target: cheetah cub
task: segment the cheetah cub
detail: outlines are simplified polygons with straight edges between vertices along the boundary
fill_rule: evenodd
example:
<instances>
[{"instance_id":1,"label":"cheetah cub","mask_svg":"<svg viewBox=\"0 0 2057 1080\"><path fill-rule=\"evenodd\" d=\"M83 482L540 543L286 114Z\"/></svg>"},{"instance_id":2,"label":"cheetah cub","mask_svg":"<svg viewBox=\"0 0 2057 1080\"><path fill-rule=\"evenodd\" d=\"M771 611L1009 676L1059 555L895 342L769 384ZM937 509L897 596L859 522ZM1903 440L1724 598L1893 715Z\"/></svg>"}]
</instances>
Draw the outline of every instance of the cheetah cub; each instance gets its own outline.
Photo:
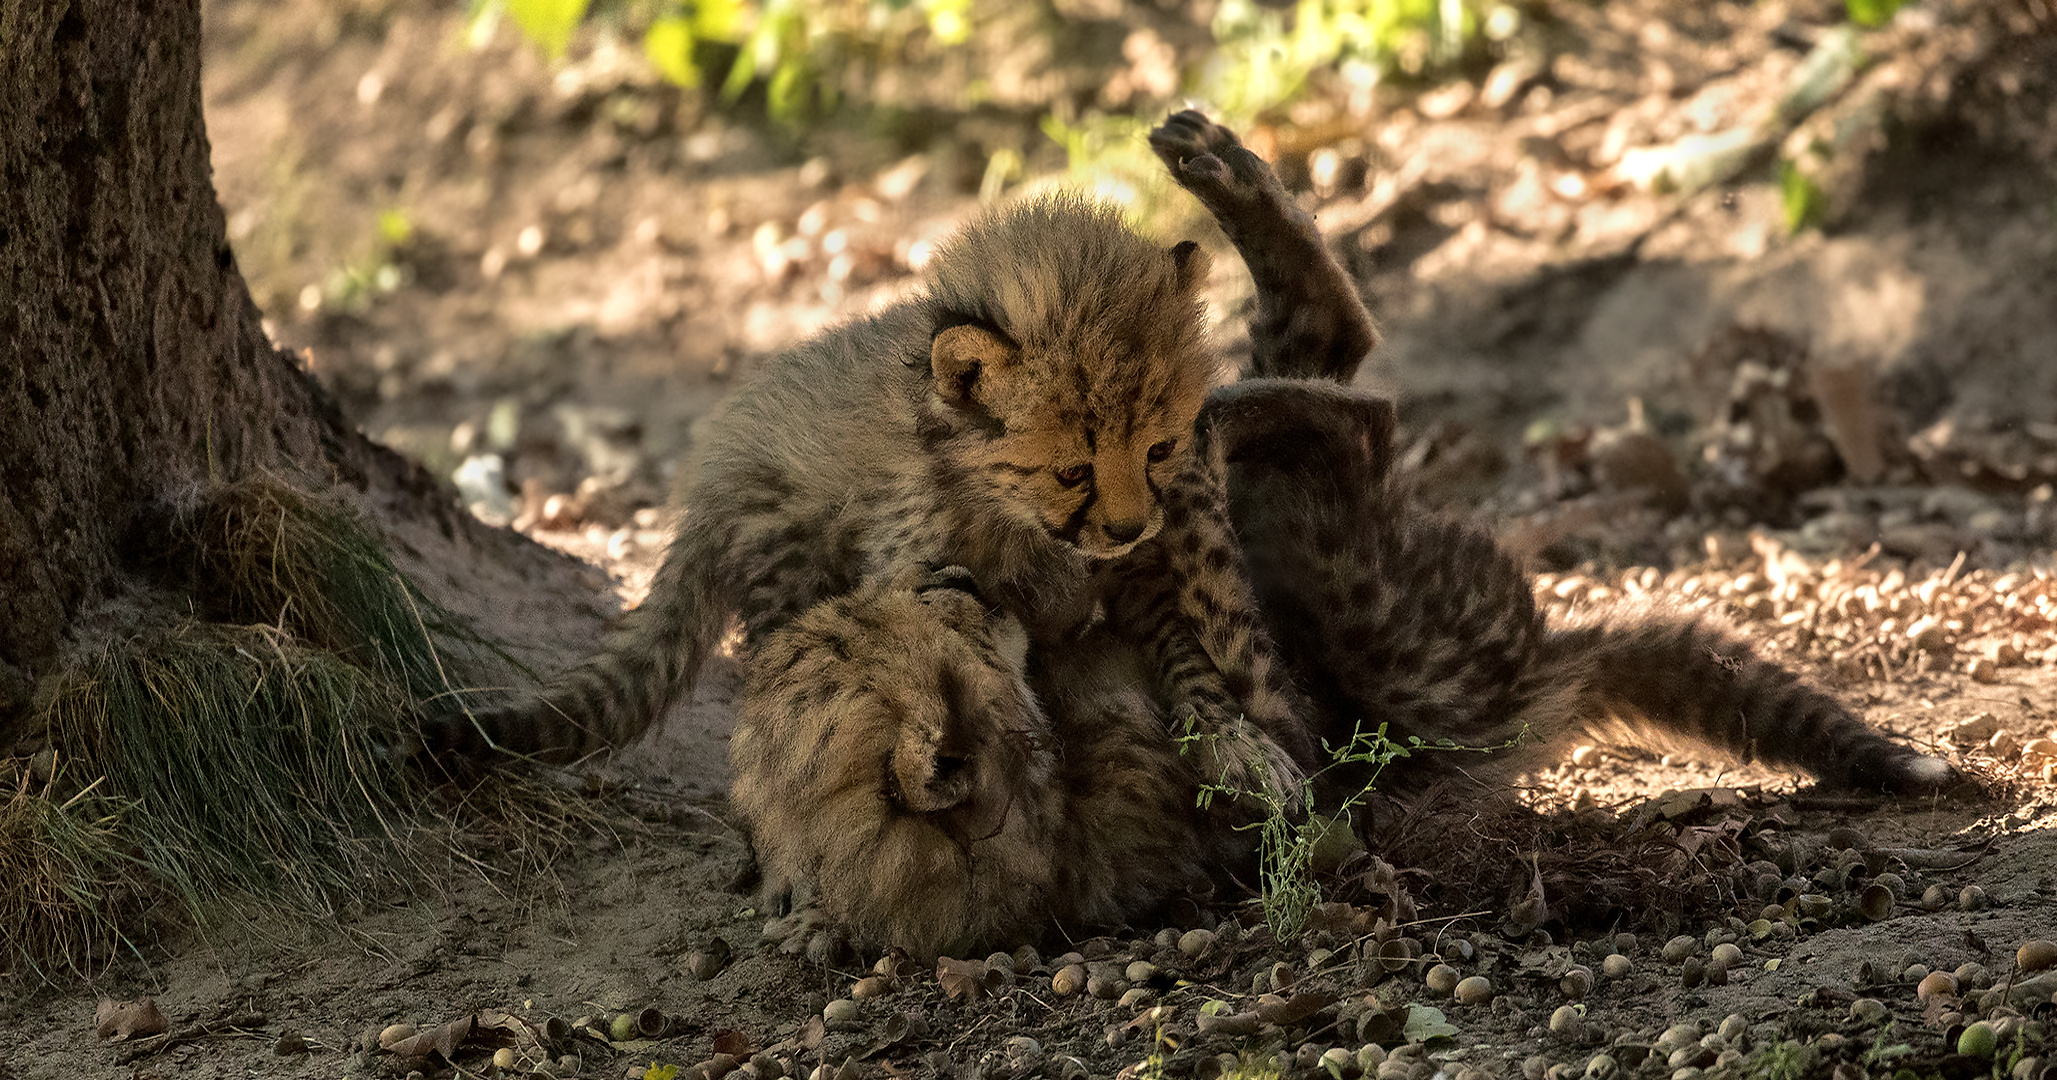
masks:
<instances>
[{"instance_id":1,"label":"cheetah cub","mask_svg":"<svg viewBox=\"0 0 2057 1080\"><path fill-rule=\"evenodd\" d=\"M1034 672L1020 622L960 588L868 582L852 593L821 603L764 640L754 653L731 744L732 804L749 828L770 902L809 901L841 930L867 946L899 946L918 956L965 955L1037 937L1053 923L1079 927L1115 925L1209 881L1211 872L1248 858L1249 843L1223 811L1196 811L1197 779L1170 739L1137 650L1098 629L1072 641L1036 646Z\"/></svg>"},{"instance_id":2,"label":"cheetah cub","mask_svg":"<svg viewBox=\"0 0 2057 1080\"><path fill-rule=\"evenodd\" d=\"M1162 249L1131 232L1113 209L1072 196L1035 199L975 221L934 256L922 295L825 334L773 360L727 402L705 441L696 478L683 492L684 515L644 604L627 614L596 656L557 678L530 700L430 720L422 734L430 753L462 757L493 750L563 759L626 743L642 733L690 688L708 652L738 616L748 641L761 638L826 600L936 567L959 566L1037 642L1063 642L1097 618L1103 588L1134 577L1106 573L1156 536L1166 520L1162 493L1184 466L1193 420L1221 365L1206 336L1199 292L1208 259L1191 241ZM1156 682L1165 698L1198 713L1202 728L1224 734L1219 764L1236 775L1293 769L1296 756L1246 717L1261 712L1289 732L1285 718L1242 702L1248 692L1205 665L1186 665ZM1123 623L1158 654L1198 655L1198 628L1179 612L1161 611Z\"/></svg>"}]
</instances>

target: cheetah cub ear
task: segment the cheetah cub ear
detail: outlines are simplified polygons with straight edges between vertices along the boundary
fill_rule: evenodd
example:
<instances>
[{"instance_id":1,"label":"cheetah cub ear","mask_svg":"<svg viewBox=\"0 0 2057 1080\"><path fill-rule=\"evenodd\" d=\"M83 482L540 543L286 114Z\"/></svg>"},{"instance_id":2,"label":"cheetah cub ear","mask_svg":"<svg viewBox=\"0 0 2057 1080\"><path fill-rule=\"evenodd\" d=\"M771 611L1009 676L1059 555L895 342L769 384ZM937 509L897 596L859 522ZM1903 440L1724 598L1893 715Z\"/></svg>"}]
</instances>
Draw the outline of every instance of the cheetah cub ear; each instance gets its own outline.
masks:
<instances>
[{"instance_id":1,"label":"cheetah cub ear","mask_svg":"<svg viewBox=\"0 0 2057 1080\"><path fill-rule=\"evenodd\" d=\"M1019 357L1019 348L991 329L974 324L950 326L936 334L931 345L931 367L936 394L944 402L960 409L986 403L980 385L981 377L1008 369Z\"/></svg>"}]
</instances>

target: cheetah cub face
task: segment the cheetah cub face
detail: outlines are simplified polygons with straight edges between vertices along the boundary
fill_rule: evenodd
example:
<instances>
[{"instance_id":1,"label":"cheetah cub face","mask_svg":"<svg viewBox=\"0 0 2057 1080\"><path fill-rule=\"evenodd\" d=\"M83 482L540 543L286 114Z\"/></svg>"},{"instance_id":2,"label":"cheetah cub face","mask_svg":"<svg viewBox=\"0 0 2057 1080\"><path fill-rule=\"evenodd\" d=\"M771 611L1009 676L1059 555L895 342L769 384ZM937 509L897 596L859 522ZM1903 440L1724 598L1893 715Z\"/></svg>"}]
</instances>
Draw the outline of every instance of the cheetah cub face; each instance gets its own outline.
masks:
<instances>
[{"instance_id":1,"label":"cheetah cub face","mask_svg":"<svg viewBox=\"0 0 2057 1080\"><path fill-rule=\"evenodd\" d=\"M1198 291L1206 276L1208 257L1189 241L1162 249L1131 232L1109 208L1056 198L1032 203L968 231L937 255L929 297L936 319L930 359L933 389L927 435L971 498L1000 515L1039 530L1092 559L1116 559L1155 534L1164 522L1160 494L1177 471L1206 392L1220 377L1221 361L1206 336Z\"/></svg>"}]
</instances>

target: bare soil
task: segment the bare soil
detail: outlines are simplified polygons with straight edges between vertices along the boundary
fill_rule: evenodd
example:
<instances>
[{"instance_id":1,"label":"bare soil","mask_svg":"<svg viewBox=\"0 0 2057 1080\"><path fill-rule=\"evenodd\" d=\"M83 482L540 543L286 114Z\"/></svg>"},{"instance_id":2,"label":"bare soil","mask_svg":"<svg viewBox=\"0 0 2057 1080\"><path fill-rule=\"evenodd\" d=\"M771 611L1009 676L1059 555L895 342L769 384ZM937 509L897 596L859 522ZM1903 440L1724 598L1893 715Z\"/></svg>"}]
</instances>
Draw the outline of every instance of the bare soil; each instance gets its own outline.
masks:
<instances>
[{"instance_id":1,"label":"bare soil","mask_svg":"<svg viewBox=\"0 0 2057 1080\"><path fill-rule=\"evenodd\" d=\"M279 916L156 940L80 985L0 984L0 1078L483 1075L497 1045L516 1050L515 1075L612 1077L758 1051L757 1075L854 1062L843 1075L1110 1076L1150 1059L1168 1075L1211 1074L1224 1050L1312 1074L1325 1047L1385 1076L1586 1074L1597 1053L1640 1076L1703 1067L1762 1075L1987 1075L1995 1068L1943 1045L1952 1022L2015 1009L2048 1029L2053 987L2015 972L2016 946L2057 936L2057 761L2032 743L2057 736L2057 362L2057 29L2045 5L1921 6L1865 42L1877 61L1820 114L1874 125L1824 176L1829 229L1787 233L1774 165L1762 159L1693 194L1647 191L1625 160L1763 116L1842 15L1841 4L1531 4L1528 33L1466 80L1316 100L1248 134L1299 188L1365 286L1389 336L1366 380L1399 396L1418 482L1457 511L1491 520L1539 566L1538 596L1567 607L1636 591L1731 617L1766 650L1836 688L1878 725L1946 753L1983 778L1984 793L1908 804L1829 798L1776 773L1593 747L1537 774L1522 799L1550 817L1490 807L1422 807L1383 839L1396 878L1349 863L1328 884L1339 901L1304 939L1278 943L1232 895L1100 938L1041 942L987 992L955 997L923 969L825 1031L820 1012L880 958L836 953L728 888L744 861L723 802L731 663L647 743L557 779L569 815L488 815L480 792L448 792L451 826L472 842L434 850L419 886L329 921ZM435 468L505 478L465 488L478 512L597 565L580 595L509 579L502 594L450 598L542 672L571 661L596 628L595 597L639 598L664 535L659 505L698 420L758 358L908 288L925 244L972 211L987 154L1019 147L1035 175L1063 165L1033 125L1054 100L1119 105L1164 62L1138 34L1190 58L1206 23L1184 7L1065 3L1099 67L996 90L999 104L894 129L864 118L795 134L663 86L625 44L590 30L558 69L502 31L473 47L458 13L355 0L211 0L206 90L217 182L241 265L278 341L300 347L369 433ZM1153 961L1148 1002L1059 995L1050 978L1067 948L1086 961ZM1379 964L1403 892L1423 921L1398 932L1494 989L1489 1001L1462 1004L1424 984L1425 960ZM170 1036L109 1043L96 1035L95 1003L148 995L169 1019ZM478 1019L454 1059L379 1049L382 1028ZM1251 1009L1266 990L1293 1006L1245 1037L1202 1032L1201 1001ZM657 1034L612 1041L584 1028L543 1044L547 1018L611 1020L660 1010ZM1911 964L1965 977L1955 1006L1917 1002ZM1407 1050L1406 1005L1439 1008L1455 1032ZM1901 896L1875 921L1856 910L1864 885L1899 874ZM1224 250L1216 285L1227 338L1245 286ZM1593 973L1573 1020L1554 1022L1573 966ZM1681 1022L1722 1038L1697 1051L1662 1036ZM1717 982L1704 970L1727 939L1742 951ZM1851 1015L1857 996L1882 1001L1893 1026ZM1192 955L1176 942L1197 926L1218 936Z\"/></svg>"}]
</instances>

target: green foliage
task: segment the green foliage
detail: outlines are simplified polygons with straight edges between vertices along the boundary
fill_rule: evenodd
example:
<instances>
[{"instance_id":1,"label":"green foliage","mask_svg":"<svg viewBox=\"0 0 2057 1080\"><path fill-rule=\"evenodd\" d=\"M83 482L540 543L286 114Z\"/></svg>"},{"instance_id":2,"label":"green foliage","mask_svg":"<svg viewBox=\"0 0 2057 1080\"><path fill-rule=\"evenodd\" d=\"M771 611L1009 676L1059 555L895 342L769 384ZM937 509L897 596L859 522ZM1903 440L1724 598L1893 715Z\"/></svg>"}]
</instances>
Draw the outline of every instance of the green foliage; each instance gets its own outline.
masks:
<instances>
[{"instance_id":1,"label":"green foliage","mask_svg":"<svg viewBox=\"0 0 2057 1080\"><path fill-rule=\"evenodd\" d=\"M51 981L50 966L67 967L79 975L125 941L114 900L135 868L122 833L134 803L99 793L97 781L66 795L61 793L72 786L69 759L51 755L52 775L38 785L25 773L9 785L14 789L0 805L0 971L13 971L20 965Z\"/></svg>"},{"instance_id":2,"label":"green foliage","mask_svg":"<svg viewBox=\"0 0 2057 1080\"><path fill-rule=\"evenodd\" d=\"M717 81L722 99L734 103L755 84L764 86L767 112L778 122L793 124L836 102L835 78L858 59L889 59L900 55L919 35L943 48L961 44L972 30L971 0L644 0L624 5L623 21L642 24L642 49L654 68L672 83L693 90ZM473 32L491 25L504 10L523 34L554 61L561 59L580 20L586 15L590 0L473 0ZM714 73L703 68L710 61L727 65Z\"/></svg>"},{"instance_id":3,"label":"green foliage","mask_svg":"<svg viewBox=\"0 0 2057 1080\"><path fill-rule=\"evenodd\" d=\"M526 37L537 45L554 61L564 55L574 31L586 14L590 0L504 0L506 10Z\"/></svg>"},{"instance_id":4,"label":"green foliage","mask_svg":"<svg viewBox=\"0 0 2057 1080\"><path fill-rule=\"evenodd\" d=\"M1788 233L1796 234L1805 229L1819 224L1827 207L1825 192L1793 161L1782 163L1780 175L1782 218Z\"/></svg>"},{"instance_id":5,"label":"green foliage","mask_svg":"<svg viewBox=\"0 0 2057 1080\"><path fill-rule=\"evenodd\" d=\"M1217 797L1252 800L1263 812L1262 819L1246 827L1259 831L1260 898L1267 924L1280 942L1296 938L1322 896L1315 878L1316 853L1329 841L1332 829L1348 830L1351 811L1369 797L1379 774L1390 761L1410 756L1411 749L1387 738L1384 723L1374 732L1354 731L1351 740L1340 747L1326 747L1331 763L1302 779L1299 793L1280 791L1272 778L1259 776L1258 790L1244 790L1224 779L1201 786L1196 802L1201 809L1209 808ZM1297 812L1298 808L1314 807L1316 782L1331 769L1367 765L1371 772L1359 790L1343 800L1331 815ZM1177 740L1183 753L1228 736L1198 732L1190 716ZM1423 748L1417 738L1412 748Z\"/></svg>"},{"instance_id":6,"label":"green foliage","mask_svg":"<svg viewBox=\"0 0 2057 1080\"><path fill-rule=\"evenodd\" d=\"M1334 69L1346 80L1366 83L1389 74L1425 75L1455 63L1482 32L1479 0L1299 0L1290 14L1249 0L1223 0L1211 26L1217 49L1197 80L1196 93L1233 122L1242 122L1294 99L1316 71Z\"/></svg>"},{"instance_id":7,"label":"green foliage","mask_svg":"<svg viewBox=\"0 0 2057 1080\"><path fill-rule=\"evenodd\" d=\"M1876 27L1884 25L1907 0L1845 0L1846 11L1852 22L1865 27Z\"/></svg>"}]
</instances>

